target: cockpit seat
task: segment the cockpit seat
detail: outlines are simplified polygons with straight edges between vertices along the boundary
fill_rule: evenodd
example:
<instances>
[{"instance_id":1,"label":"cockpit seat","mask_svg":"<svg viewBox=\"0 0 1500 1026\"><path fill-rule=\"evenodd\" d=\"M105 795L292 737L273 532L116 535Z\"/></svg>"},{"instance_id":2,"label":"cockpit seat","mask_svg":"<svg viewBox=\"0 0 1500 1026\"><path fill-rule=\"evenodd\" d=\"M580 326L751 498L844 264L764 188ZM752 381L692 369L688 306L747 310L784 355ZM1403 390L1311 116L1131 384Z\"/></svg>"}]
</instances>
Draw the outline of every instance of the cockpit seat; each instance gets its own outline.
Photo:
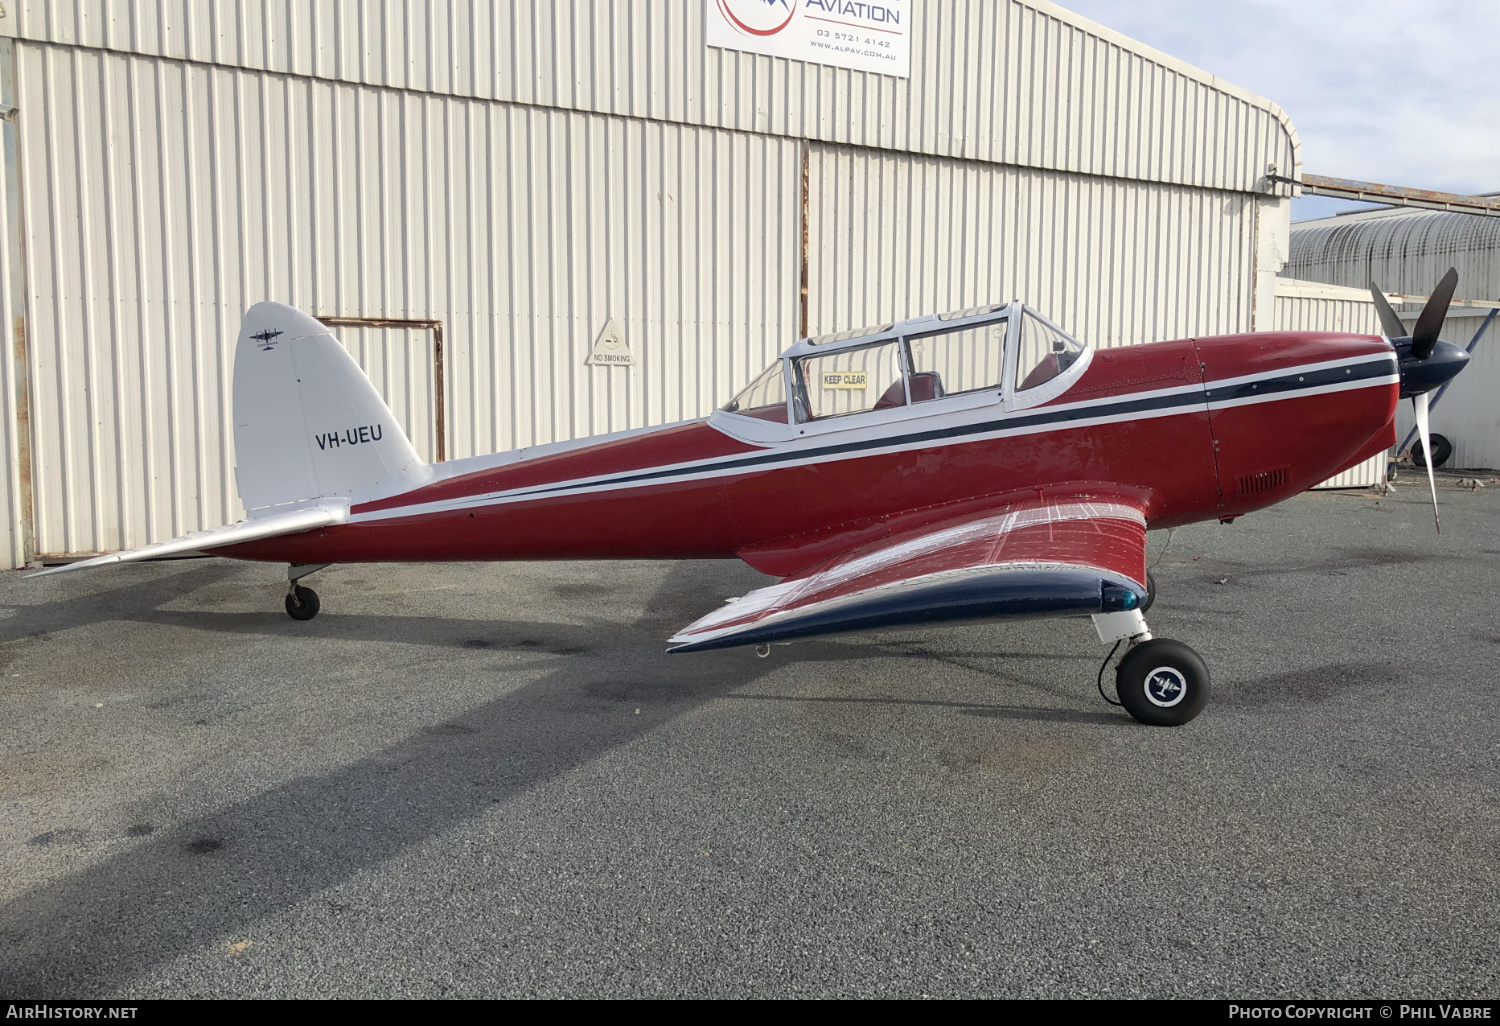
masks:
<instances>
[{"instance_id":1,"label":"cockpit seat","mask_svg":"<svg viewBox=\"0 0 1500 1026\"><path fill-rule=\"evenodd\" d=\"M946 395L940 375L937 371L914 372L910 377L910 386L911 398L914 403L940 399Z\"/></svg>"},{"instance_id":2,"label":"cockpit seat","mask_svg":"<svg viewBox=\"0 0 1500 1026\"><path fill-rule=\"evenodd\" d=\"M1030 371L1018 387L1017 391L1024 391L1044 383L1057 376L1061 371L1060 361L1057 355L1049 353Z\"/></svg>"},{"instance_id":3,"label":"cockpit seat","mask_svg":"<svg viewBox=\"0 0 1500 1026\"><path fill-rule=\"evenodd\" d=\"M885 391L871 409L877 411L904 406L906 397L903 379L897 378Z\"/></svg>"},{"instance_id":4,"label":"cockpit seat","mask_svg":"<svg viewBox=\"0 0 1500 1026\"><path fill-rule=\"evenodd\" d=\"M942 398L945 394L938 372L934 371L913 373L910 378L911 398L914 403ZM905 405L906 393L902 380L898 379L891 384L871 408L876 411L900 407Z\"/></svg>"}]
</instances>

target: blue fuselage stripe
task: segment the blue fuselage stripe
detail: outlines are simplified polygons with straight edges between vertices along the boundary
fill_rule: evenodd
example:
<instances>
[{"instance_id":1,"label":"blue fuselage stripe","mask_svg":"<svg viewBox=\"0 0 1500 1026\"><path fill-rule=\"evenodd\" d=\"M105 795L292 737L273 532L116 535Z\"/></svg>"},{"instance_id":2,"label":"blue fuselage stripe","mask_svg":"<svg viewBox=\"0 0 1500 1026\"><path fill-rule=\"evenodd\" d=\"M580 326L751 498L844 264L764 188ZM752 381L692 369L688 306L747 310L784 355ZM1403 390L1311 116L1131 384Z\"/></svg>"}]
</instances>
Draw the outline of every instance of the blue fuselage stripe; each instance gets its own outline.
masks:
<instances>
[{"instance_id":1,"label":"blue fuselage stripe","mask_svg":"<svg viewBox=\"0 0 1500 1026\"><path fill-rule=\"evenodd\" d=\"M506 493L509 497L523 498L588 487L642 484L666 479L818 459L866 450L902 447L988 433L1020 430L1053 424L1063 426L1071 422L1192 407L1207 410L1208 404L1303 391L1383 377L1395 373L1393 354L1352 365L1308 371L1227 386L1206 388L1141 398L1105 399L1093 404L1068 408L1049 408L976 423L825 446L731 458L714 463L646 470L602 479L564 482Z\"/></svg>"}]
</instances>

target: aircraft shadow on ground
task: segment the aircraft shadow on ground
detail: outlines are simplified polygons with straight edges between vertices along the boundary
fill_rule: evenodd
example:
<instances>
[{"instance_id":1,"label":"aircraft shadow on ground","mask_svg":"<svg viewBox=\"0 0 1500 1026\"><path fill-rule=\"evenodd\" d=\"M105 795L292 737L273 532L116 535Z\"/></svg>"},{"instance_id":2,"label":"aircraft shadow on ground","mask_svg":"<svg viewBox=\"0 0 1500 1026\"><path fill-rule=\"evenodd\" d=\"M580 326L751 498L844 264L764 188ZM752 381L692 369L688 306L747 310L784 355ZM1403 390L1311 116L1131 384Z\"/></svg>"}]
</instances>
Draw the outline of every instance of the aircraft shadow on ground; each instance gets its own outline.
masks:
<instances>
[{"instance_id":1,"label":"aircraft shadow on ground","mask_svg":"<svg viewBox=\"0 0 1500 1026\"><path fill-rule=\"evenodd\" d=\"M46 602L10 606L11 616L0 621L0 644L24 640L28 638L109 621L134 620L159 613L157 607L181 597L185 593L221 582L235 575L240 569L230 564L217 562L211 565L200 565L186 571L103 589L98 588L98 580L53 581L53 587L69 591L82 588L84 593ZM149 572L146 568L130 567L126 572Z\"/></svg>"},{"instance_id":2,"label":"aircraft shadow on ground","mask_svg":"<svg viewBox=\"0 0 1500 1026\"><path fill-rule=\"evenodd\" d=\"M405 639L424 634L428 644L462 644L478 632L561 648L587 632L590 648L614 648L626 672L657 683L656 702L610 709L608 695L589 694L572 659L528 685L331 773L296 779L244 801L164 831L103 863L33 889L0 909L0 992L18 996L93 995L118 990L153 964L166 962L286 909L622 744L627 744L702 702L754 681L770 667L753 658L708 661L666 657L661 645L624 625L503 624L433 618L343 617L339 637L391 639L397 619ZM25 608L4 625L4 638L105 619L128 619L269 633L259 614L170 613L149 607L233 572L210 568L96 595ZM661 587L671 590L675 571Z\"/></svg>"},{"instance_id":3,"label":"aircraft shadow on ground","mask_svg":"<svg viewBox=\"0 0 1500 1026\"><path fill-rule=\"evenodd\" d=\"M0 991L13 996L98 995L118 990L149 969L250 927L615 748L630 743L693 708L754 682L779 664L734 652L672 657L638 625L598 621L583 625L349 615L333 618L325 629L332 637L543 652L589 651L609 659L608 671L567 658L540 679L331 773L296 779L221 810L160 831L102 863L32 889L0 909ZM107 621L127 620L240 632L285 634L307 627L258 613L172 612L153 608L237 572L221 564L42 604L19 607L0 627L0 642ZM675 603L704 590L705 567L681 563L668 574L642 619L675 614ZM811 641L799 647L797 660L829 662L878 656L870 647Z\"/></svg>"},{"instance_id":4,"label":"aircraft shadow on ground","mask_svg":"<svg viewBox=\"0 0 1500 1026\"><path fill-rule=\"evenodd\" d=\"M1068 709L934 700L869 697L806 696L735 693L724 697L729 699L794 703L798 702L828 704L879 705L918 707L950 708L964 715L989 718L1098 724L1114 726L1134 726L1133 722L1121 715Z\"/></svg>"},{"instance_id":5,"label":"aircraft shadow on ground","mask_svg":"<svg viewBox=\"0 0 1500 1026\"><path fill-rule=\"evenodd\" d=\"M1376 662L1347 662L1321 665L1235 683L1221 691L1225 704L1245 709L1280 706L1303 706L1361 693L1399 688L1407 682L1407 676L1399 668Z\"/></svg>"}]
</instances>

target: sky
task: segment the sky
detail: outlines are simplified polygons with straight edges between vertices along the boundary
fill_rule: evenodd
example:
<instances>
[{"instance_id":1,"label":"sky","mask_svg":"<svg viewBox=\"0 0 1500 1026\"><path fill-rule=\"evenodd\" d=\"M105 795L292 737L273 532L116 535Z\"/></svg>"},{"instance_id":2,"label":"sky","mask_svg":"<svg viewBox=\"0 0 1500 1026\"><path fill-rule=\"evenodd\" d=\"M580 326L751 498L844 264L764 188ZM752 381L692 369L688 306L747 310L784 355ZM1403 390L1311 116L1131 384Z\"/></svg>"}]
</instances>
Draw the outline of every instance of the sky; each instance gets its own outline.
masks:
<instances>
[{"instance_id":1,"label":"sky","mask_svg":"<svg viewBox=\"0 0 1500 1026\"><path fill-rule=\"evenodd\" d=\"M1460 193L1500 191L1500 0L1059 0L1067 8L1276 102L1288 113L1301 139L1303 172ZM1354 205L1318 197L1294 200L1293 219L1325 215Z\"/></svg>"}]
</instances>

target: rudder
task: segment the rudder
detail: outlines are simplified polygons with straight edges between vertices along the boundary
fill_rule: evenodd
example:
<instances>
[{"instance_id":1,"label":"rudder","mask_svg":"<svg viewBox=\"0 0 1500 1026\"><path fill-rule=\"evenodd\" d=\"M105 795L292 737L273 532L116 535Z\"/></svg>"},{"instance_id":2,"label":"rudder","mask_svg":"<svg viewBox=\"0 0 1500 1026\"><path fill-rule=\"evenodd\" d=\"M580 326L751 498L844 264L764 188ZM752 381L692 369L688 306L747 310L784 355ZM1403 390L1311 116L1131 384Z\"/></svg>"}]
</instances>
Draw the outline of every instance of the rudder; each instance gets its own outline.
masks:
<instances>
[{"instance_id":1,"label":"rudder","mask_svg":"<svg viewBox=\"0 0 1500 1026\"><path fill-rule=\"evenodd\" d=\"M325 325L295 309L275 302L261 302L246 312L238 339L234 364L233 405L237 487L250 517L264 516L290 504L333 498L367 499L396 490L395 480L424 465L391 412L362 370Z\"/></svg>"}]
</instances>

